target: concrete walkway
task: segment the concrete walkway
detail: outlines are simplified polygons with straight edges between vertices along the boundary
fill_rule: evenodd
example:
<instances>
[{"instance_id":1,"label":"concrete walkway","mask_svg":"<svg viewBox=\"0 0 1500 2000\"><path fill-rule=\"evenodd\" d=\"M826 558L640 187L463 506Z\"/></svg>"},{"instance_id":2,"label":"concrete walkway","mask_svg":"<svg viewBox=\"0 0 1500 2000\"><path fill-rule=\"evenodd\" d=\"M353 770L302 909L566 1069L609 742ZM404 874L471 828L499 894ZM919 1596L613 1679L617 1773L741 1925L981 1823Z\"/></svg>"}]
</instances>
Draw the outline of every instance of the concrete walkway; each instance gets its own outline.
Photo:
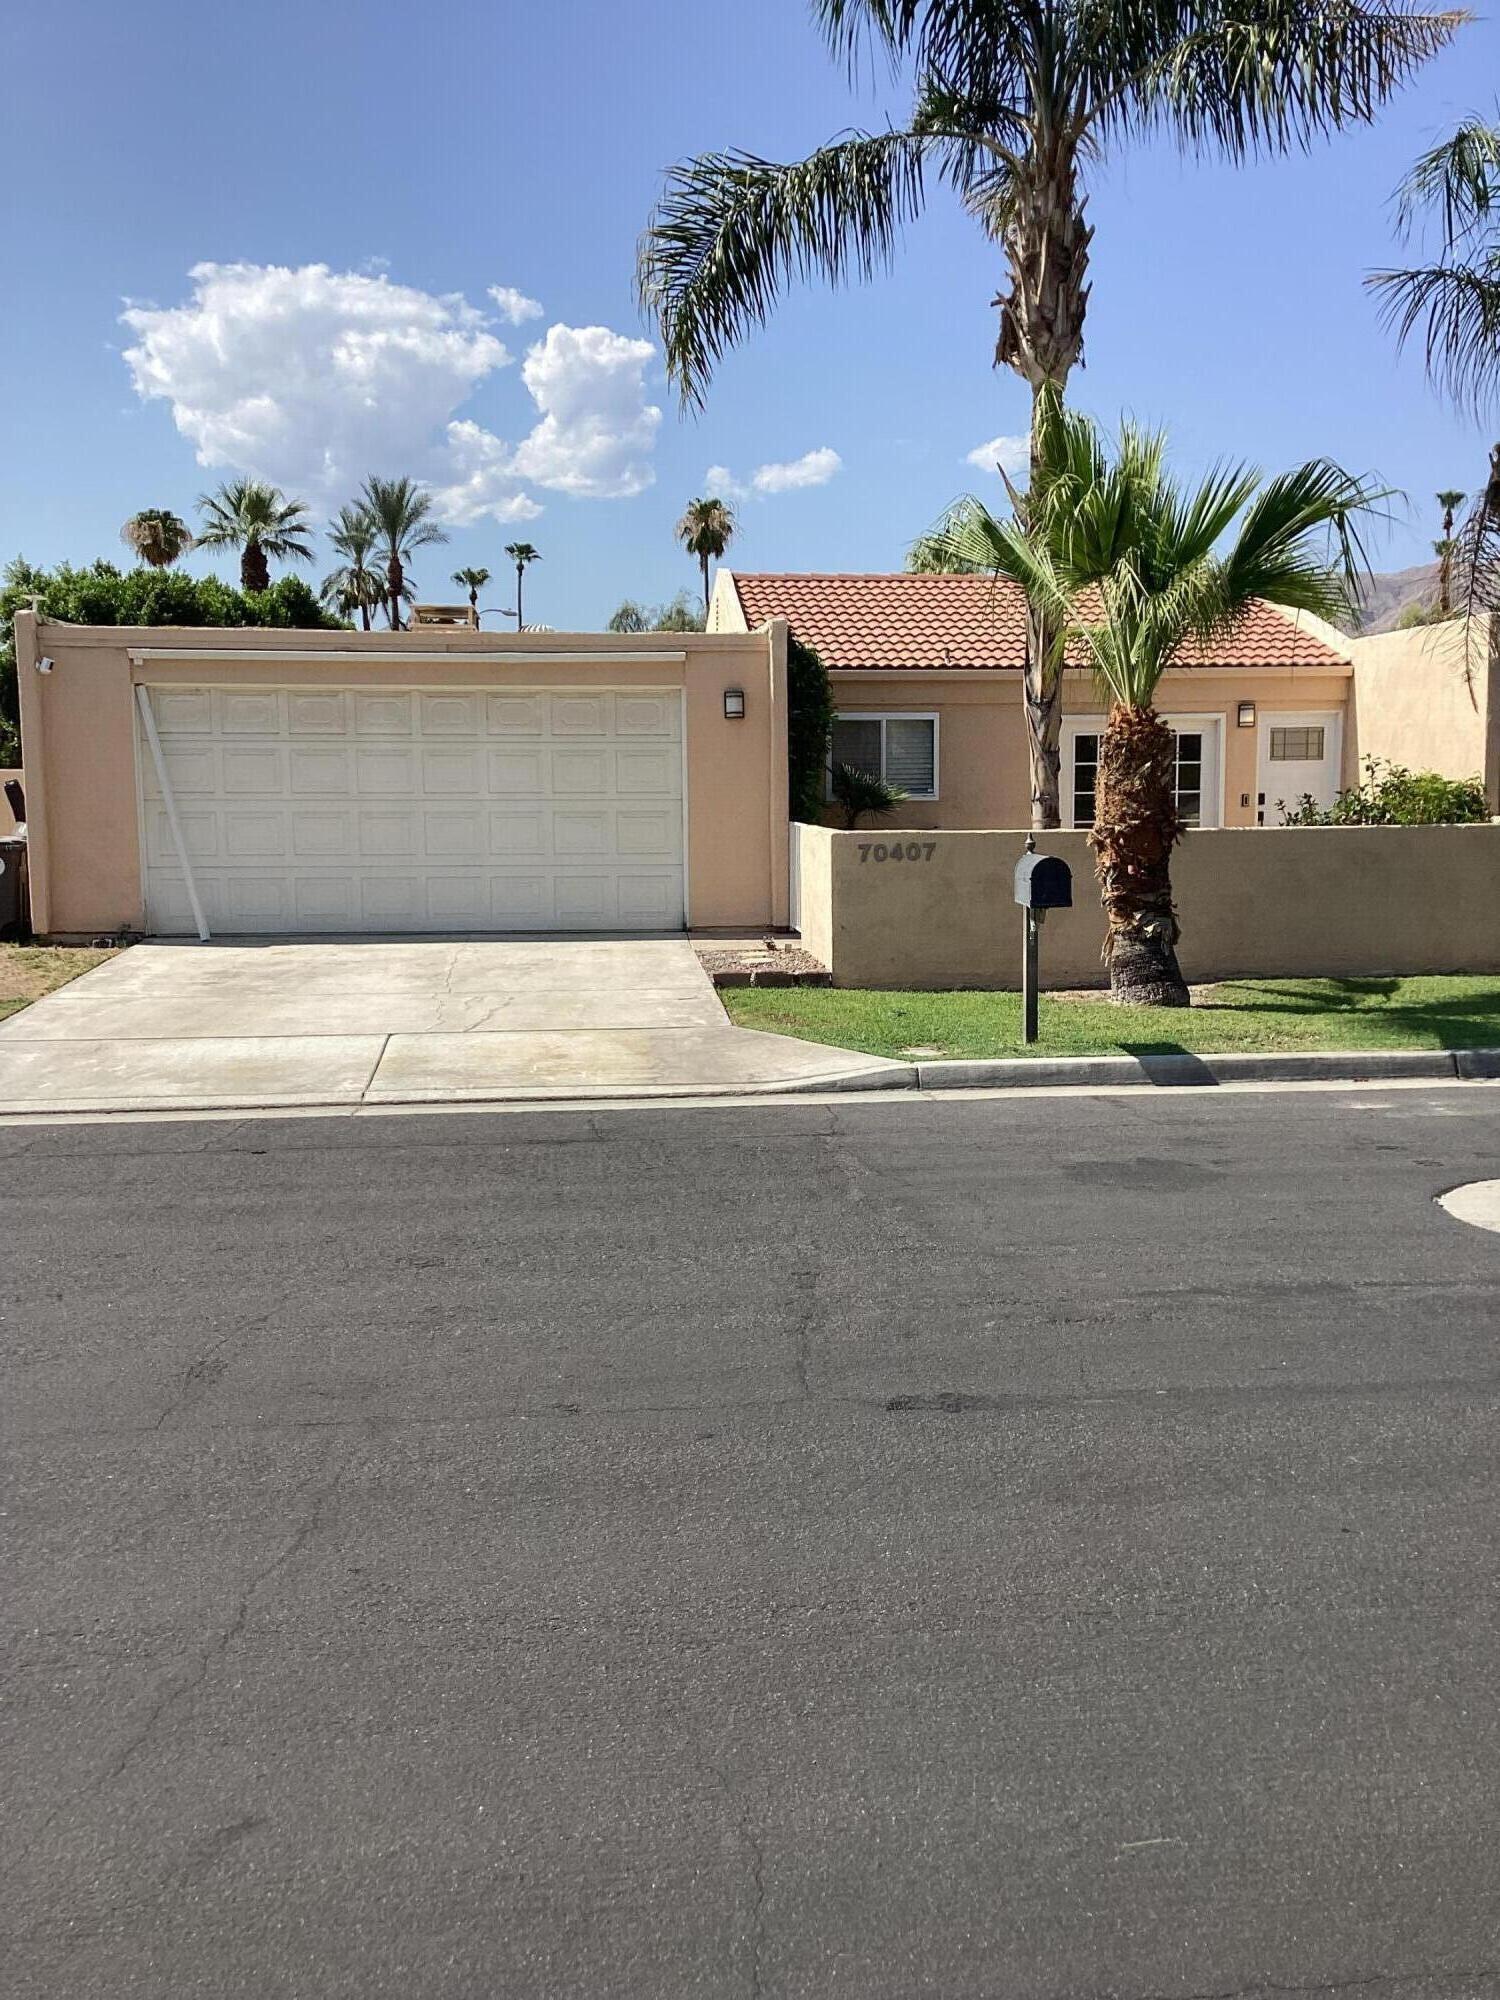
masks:
<instances>
[{"instance_id":1,"label":"concrete walkway","mask_svg":"<svg viewBox=\"0 0 1500 2000\"><path fill-rule=\"evenodd\" d=\"M902 1064L733 1027L686 939L371 940L143 944L130 950L0 1024L0 1111L177 1110L741 1093L905 1080Z\"/></svg>"}]
</instances>

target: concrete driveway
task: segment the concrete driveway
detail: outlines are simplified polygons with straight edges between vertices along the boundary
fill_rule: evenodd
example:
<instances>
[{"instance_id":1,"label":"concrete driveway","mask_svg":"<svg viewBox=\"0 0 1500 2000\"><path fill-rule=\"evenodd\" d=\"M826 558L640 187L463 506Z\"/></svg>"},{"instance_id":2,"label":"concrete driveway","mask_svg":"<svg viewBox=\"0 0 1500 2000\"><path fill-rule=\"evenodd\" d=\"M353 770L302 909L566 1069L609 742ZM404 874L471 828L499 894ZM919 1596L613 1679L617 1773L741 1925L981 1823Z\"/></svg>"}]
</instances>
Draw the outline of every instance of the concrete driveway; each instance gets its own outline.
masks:
<instances>
[{"instance_id":1,"label":"concrete driveway","mask_svg":"<svg viewBox=\"0 0 1500 2000\"><path fill-rule=\"evenodd\" d=\"M219 1109L751 1092L891 1080L907 1073L900 1064L733 1027L686 939L600 938L139 944L0 1025L0 1111Z\"/></svg>"}]
</instances>

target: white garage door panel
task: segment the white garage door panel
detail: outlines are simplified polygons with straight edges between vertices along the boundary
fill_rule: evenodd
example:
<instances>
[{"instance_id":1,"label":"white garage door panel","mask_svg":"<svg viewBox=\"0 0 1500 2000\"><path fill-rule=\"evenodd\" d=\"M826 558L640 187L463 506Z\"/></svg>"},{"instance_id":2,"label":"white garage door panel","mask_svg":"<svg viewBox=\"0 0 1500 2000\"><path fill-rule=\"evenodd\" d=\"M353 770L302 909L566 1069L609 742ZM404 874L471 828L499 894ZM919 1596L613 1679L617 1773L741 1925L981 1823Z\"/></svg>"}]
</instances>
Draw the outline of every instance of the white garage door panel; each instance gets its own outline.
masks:
<instances>
[{"instance_id":1,"label":"white garage door panel","mask_svg":"<svg viewBox=\"0 0 1500 2000\"><path fill-rule=\"evenodd\" d=\"M211 927L227 931L680 929L684 921L681 708L677 691L423 690L305 690L172 686L150 691L193 876ZM148 928L168 934L193 930L192 913L150 756L142 751Z\"/></svg>"}]
</instances>

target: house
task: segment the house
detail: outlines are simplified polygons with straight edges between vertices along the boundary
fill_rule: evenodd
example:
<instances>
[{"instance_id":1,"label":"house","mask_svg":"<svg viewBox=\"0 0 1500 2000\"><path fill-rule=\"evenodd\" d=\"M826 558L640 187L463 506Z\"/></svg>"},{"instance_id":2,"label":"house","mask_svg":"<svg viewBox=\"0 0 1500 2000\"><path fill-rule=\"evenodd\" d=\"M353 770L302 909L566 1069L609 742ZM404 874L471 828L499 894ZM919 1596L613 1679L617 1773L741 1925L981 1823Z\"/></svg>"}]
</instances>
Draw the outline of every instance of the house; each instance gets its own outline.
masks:
<instances>
[{"instance_id":1,"label":"house","mask_svg":"<svg viewBox=\"0 0 1500 2000\"><path fill-rule=\"evenodd\" d=\"M710 611L710 632L748 632L776 618L820 654L830 674L838 711L832 757L876 772L908 794L899 814L903 826L948 828L1021 827L1030 820L1030 782L1021 685L1025 638L1023 597L1015 585L986 577L913 574L753 574L720 569ZM1321 621L1257 604L1231 637L1206 650L1194 647L1163 677L1156 704L1177 735L1177 805L1188 825L1204 827L1279 824L1278 803L1310 795L1328 804L1353 766L1347 721L1353 672L1350 642ZM1080 662L1065 673L1061 784L1063 824L1080 827L1093 823L1093 782L1104 715L1092 678Z\"/></svg>"},{"instance_id":2,"label":"house","mask_svg":"<svg viewBox=\"0 0 1500 2000\"><path fill-rule=\"evenodd\" d=\"M762 930L788 921L786 628L776 620L754 634L494 634L454 621L397 633L71 626L22 612L15 621L35 930L60 939L98 934L677 931L688 925Z\"/></svg>"}]
</instances>

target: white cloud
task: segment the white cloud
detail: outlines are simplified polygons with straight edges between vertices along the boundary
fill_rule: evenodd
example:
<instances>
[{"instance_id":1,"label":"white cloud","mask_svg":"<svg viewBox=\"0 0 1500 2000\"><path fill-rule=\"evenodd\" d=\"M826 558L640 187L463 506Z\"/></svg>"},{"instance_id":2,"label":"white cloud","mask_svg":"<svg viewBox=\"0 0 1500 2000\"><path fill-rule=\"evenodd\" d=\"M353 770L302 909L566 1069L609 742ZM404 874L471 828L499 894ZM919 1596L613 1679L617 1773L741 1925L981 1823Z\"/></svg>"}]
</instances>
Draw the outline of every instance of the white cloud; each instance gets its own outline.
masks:
<instances>
[{"instance_id":1,"label":"white cloud","mask_svg":"<svg viewBox=\"0 0 1500 2000\"><path fill-rule=\"evenodd\" d=\"M446 523L463 528L486 518L502 523L529 521L541 514L544 508L523 491L505 492L514 479L512 452L505 442L473 421L454 421L447 426L447 481L432 490L437 513Z\"/></svg>"},{"instance_id":2,"label":"white cloud","mask_svg":"<svg viewBox=\"0 0 1500 2000\"><path fill-rule=\"evenodd\" d=\"M326 507L350 498L368 473L409 473L432 484L442 518L455 525L529 520L542 510L525 489L527 482L582 497L609 498L637 493L651 481L650 456L661 414L644 403L643 373L655 350L605 329L556 326L528 353L521 375L540 417L517 448L459 412L467 399L513 360L482 314L460 295L433 295L376 273L335 272L327 265L288 267L206 263L193 268L188 300L170 309L131 303L121 317L135 339L124 355L140 398L165 400L202 466L260 477Z\"/></svg>"},{"instance_id":3,"label":"white cloud","mask_svg":"<svg viewBox=\"0 0 1500 2000\"><path fill-rule=\"evenodd\" d=\"M576 497L621 498L642 492L655 478L649 462L662 412L645 401L644 371L656 352L650 343L597 327L574 328L558 323L528 352L521 372L543 419L515 451L514 467L523 476Z\"/></svg>"},{"instance_id":4,"label":"white cloud","mask_svg":"<svg viewBox=\"0 0 1500 2000\"><path fill-rule=\"evenodd\" d=\"M491 286L488 293L502 317L512 326L518 326L526 322L543 316L544 309L541 303L513 287L503 286Z\"/></svg>"},{"instance_id":5,"label":"white cloud","mask_svg":"<svg viewBox=\"0 0 1500 2000\"><path fill-rule=\"evenodd\" d=\"M738 499L746 497L747 488L736 479L728 467L720 465L712 465L706 470L704 486L705 493L719 498Z\"/></svg>"},{"instance_id":6,"label":"white cloud","mask_svg":"<svg viewBox=\"0 0 1500 2000\"><path fill-rule=\"evenodd\" d=\"M752 476L752 485L758 493L770 494L824 485L843 467L840 455L829 447L823 447L809 451L794 461L761 465Z\"/></svg>"},{"instance_id":7,"label":"white cloud","mask_svg":"<svg viewBox=\"0 0 1500 2000\"><path fill-rule=\"evenodd\" d=\"M1012 477L1025 473L1029 467L1029 437L1000 435L977 447L966 455L965 462L983 471L994 472L998 466Z\"/></svg>"},{"instance_id":8,"label":"white cloud","mask_svg":"<svg viewBox=\"0 0 1500 2000\"><path fill-rule=\"evenodd\" d=\"M724 497L744 499L752 494L764 496L825 485L842 469L843 461L837 452L826 446L808 451L796 460L761 464L751 475L748 483L738 480L728 466L710 465L705 476L707 489Z\"/></svg>"}]
</instances>

